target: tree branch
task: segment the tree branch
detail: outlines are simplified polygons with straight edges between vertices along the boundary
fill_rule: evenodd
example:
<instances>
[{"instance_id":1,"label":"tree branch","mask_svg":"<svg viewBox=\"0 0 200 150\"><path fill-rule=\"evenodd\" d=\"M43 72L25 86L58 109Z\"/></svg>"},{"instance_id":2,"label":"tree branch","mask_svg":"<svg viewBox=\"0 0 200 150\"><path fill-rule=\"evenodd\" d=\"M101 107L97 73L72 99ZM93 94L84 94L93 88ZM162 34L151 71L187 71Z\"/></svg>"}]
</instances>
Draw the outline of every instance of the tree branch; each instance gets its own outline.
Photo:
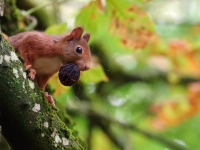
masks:
<instances>
[{"instance_id":1,"label":"tree branch","mask_svg":"<svg viewBox=\"0 0 200 150\"><path fill-rule=\"evenodd\" d=\"M162 144L172 149L177 150L190 150L190 148L181 145L163 137L153 133L145 130L138 127L134 124L131 124L123 123L111 117L107 114L104 114L97 111L93 109L88 105L84 103L75 103L77 104L70 107L68 107L68 111L75 111L76 113L78 112L81 114L85 114L86 116L94 118L96 120L98 120L98 122L101 122L101 120L103 125L106 121L107 124L113 124L117 125L126 130L130 130L138 133L148 138L156 141L161 143ZM117 144L116 141L117 140L113 139L113 135L108 135L114 143L120 147L121 147L118 142ZM106 133L110 134L111 133L106 131ZM100 123L100 127L102 126ZM98 125L97 123L96 125ZM107 127L108 129L108 126Z\"/></svg>"},{"instance_id":2,"label":"tree branch","mask_svg":"<svg viewBox=\"0 0 200 150\"><path fill-rule=\"evenodd\" d=\"M1 35L0 52L0 113L1 111L0 121L2 128L2 133L12 148L16 150L26 149L33 150L47 150L45 149L52 150L66 149L73 150L82 150L83 148L79 143L79 139L73 135L73 131L66 126L59 118L56 113L56 108L49 104L44 97L44 92L40 90L38 86L32 81L28 79L23 65L14 52L7 41Z\"/></svg>"}]
</instances>

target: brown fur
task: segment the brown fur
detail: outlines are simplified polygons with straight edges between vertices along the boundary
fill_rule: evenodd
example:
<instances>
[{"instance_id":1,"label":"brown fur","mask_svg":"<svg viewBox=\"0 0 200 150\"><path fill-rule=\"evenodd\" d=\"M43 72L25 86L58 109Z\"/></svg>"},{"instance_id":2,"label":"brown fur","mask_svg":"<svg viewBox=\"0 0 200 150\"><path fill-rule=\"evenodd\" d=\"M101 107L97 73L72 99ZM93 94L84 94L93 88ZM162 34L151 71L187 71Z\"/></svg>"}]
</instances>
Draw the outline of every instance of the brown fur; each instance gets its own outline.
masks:
<instances>
[{"instance_id":1,"label":"brown fur","mask_svg":"<svg viewBox=\"0 0 200 150\"><path fill-rule=\"evenodd\" d=\"M29 75L36 79L39 86L43 89L45 88L46 84L50 77L58 71L62 65L69 63L73 63L77 64L82 71L90 69L90 64L91 58L90 49L88 43L90 36L89 34L84 34L82 37L83 28L77 26L71 33L63 35L55 36L48 35L42 32L35 31L20 33L14 36L8 37L9 42L14 48L24 59L25 63L23 64L31 71ZM84 53L80 54L75 51L77 46L82 47ZM35 76L34 71L37 71Z\"/></svg>"}]
</instances>

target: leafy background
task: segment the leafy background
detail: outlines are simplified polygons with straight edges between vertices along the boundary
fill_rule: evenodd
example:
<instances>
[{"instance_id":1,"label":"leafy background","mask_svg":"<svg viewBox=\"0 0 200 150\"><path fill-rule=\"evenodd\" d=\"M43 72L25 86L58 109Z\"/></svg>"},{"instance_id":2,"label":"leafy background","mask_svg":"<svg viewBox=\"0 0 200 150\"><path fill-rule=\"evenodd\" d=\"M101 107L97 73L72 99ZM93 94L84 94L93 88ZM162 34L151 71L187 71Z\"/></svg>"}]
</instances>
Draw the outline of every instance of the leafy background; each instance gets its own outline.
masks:
<instances>
[{"instance_id":1,"label":"leafy background","mask_svg":"<svg viewBox=\"0 0 200 150\"><path fill-rule=\"evenodd\" d=\"M49 82L50 88L54 90L54 95L58 109L58 113L63 120L71 127L76 130L88 149L93 150L158 150L196 150L200 149L199 139L200 137L200 117L199 113L200 109L200 84L199 80L200 74L200 41L199 34L200 32L198 8L199 1L195 0L191 1L187 0L171 0L167 1L161 0L112 0L80 1L73 2L69 0L65 3L60 3L57 8L67 7L72 14L72 20L63 20L65 10L60 11L60 17L56 24L50 23L45 27L38 26L37 29L44 29L47 34L61 34L67 32L74 26L83 26L86 32L91 34L90 44L92 55L92 68L88 71L81 73L80 81L75 85L71 87L65 87L59 83L59 80L56 74ZM76 12L70 11L69 6L75 6ZM17 1L20 7L20 2Z\"/></svg>"}]
</instances>

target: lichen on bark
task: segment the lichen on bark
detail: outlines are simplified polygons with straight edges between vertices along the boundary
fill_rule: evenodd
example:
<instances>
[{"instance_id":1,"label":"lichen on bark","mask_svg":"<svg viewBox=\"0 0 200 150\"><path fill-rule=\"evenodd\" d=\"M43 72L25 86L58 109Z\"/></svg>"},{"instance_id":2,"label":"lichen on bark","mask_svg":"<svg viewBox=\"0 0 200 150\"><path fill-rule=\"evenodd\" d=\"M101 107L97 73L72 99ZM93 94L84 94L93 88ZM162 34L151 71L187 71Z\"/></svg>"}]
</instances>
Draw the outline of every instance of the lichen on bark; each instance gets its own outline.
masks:
<instances>
[{"instance_id":1,"label":"lichen on bark","mask_svg":"<svg viewBox=\"0 0 200 150\"><path fill-rule=\"evenodd\" d=\"M25 11L20 10L16 5L16 0L4 0L5 2L4 9L4 13L3 17L0 18L1 20L1 27L2 31L8 35L12 35L21 32L31 30L37 25L37 20L32 16L27 15Z\"/></svg>"},{"instance_id":2,"label":"lichen on bark","mask_svg":"<svg viewBox=\"0 0 200 150\"><path fill-rule=\"evenodd\" d=\"M78 150L82 150L83 148L79 143L79 138L74 136L72 133L73 131L66 126L59 118L56 113L56 108L51 105L47 101L44 97L44 92L32 81L27 78L27 75L24 67L9 44L3 36L1 36L0 51L0 111L1 115L0 117L0 121L2 128L2 133L10 145L12 149L17 150L25 149L34 150L38 149L41 150L57 150L61 149Z\"/></svg>"}]
</instances>

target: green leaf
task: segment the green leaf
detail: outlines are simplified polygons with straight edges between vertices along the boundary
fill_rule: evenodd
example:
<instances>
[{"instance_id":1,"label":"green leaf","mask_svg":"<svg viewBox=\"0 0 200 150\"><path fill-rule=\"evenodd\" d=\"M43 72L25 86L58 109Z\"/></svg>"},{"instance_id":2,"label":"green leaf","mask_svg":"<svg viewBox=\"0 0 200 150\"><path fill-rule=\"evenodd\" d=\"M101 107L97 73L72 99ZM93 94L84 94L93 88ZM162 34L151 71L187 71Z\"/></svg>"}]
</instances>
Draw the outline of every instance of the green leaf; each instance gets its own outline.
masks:
<instances>
[{"instance_id":1,"label":"green leaf","mask_svg":"<svg viewBox=\"0 0 200 150\"><path fill-rule=\"evenodd\" d=\"M94 68L92 68L86 72L85 71L83 75L82 75L80 80L84 83L88 84L89 83L98 83L104 81L104 82L108 81L108 79L103 70L101 66L102 65L98 65Z\"/></svg>"},{"instance_id":2,"label":"green leaf","mask_svg":"<svg viewBox=\"0 0 200 150\"><path fill-rule=\"evenodd\" d=\"M68 31L67 28L67 23L62 23L64 24L56 24L48 27L45 31L46 34L51 34L49 35L58 34L62 34L67 32Z\"/></svg>"},{"instance_id":3,"label":"green leaf","mask_svg":"<svg viewBox=\"0 0 200 150\"><path fill-rule=\"evenodd\" d=\"M152 39L153 35L155 35L154 25L147 13L140 7L132 2L124 0L112 1L114 0L108 0L107 3L106 10L102 10L99 6L98 1L92 1L88 6L81 10L80 14L76 17L76 25L83 26L85 30L91 33L91 40L90 42L96 46L93 50L91 47L91 51L95 53L98 49L98 54L104 56L106 57L101 58L101 62L106 62L106 67L117 72L122 71L126 73L130 76L136 74L137 70L142 70L141 74L144 75L143 71L148 71L148 74L152 70L145 61L149 53L148 51L143 51L142 50L146 48ZM121 61L124 57L127 61ZM137 64L145 64L142 67ZM142 51L141 54L138 53L138 51ZM88 19L90 21L84 21ZM128 56L128 59L125 58Z\"/></svg>"},{"instance_id":4,"label":"green leaf","mask_svg":"<svg viewBox=\"0 0 200 150\"><path fill-rule=\"evenodd\" d=\"M164 135L169 137L175 141L179 141L188 147L192 149L190 150L198 150L200 148L199 139L198 141L200 133L199 130L200 116L198 115L197 115L193 117L176 126L169 128L169 130L164 133Z\"/></svg>"},{"instance_id":5,"label":"green leaf","mask_svg":"<svg viewBox=\"0 0 200 150\"><path fill-rule=\"evenodd\" d=\"M85 30L90 31L93 39L99 40L106 46L108 51L116 52L116 49L109 49L110 46L118 47L119 51L121 46L125 50L129 49L133 50L135 49L142 48L146 47L147 43L151 38L154 33L155 35L154 25L150 18L144 10L140 7L132 2L124 0L118 0L117 2L112 0L108 0L106 10L102 10L99 6L98 0L91 2L88 6L83 9L77 17L76 24L79 25L84 26ZM112 41L115 43L111 44L111 42ZM84 21L88 19L90 21Z\"/></svg>"}]
</instances>

